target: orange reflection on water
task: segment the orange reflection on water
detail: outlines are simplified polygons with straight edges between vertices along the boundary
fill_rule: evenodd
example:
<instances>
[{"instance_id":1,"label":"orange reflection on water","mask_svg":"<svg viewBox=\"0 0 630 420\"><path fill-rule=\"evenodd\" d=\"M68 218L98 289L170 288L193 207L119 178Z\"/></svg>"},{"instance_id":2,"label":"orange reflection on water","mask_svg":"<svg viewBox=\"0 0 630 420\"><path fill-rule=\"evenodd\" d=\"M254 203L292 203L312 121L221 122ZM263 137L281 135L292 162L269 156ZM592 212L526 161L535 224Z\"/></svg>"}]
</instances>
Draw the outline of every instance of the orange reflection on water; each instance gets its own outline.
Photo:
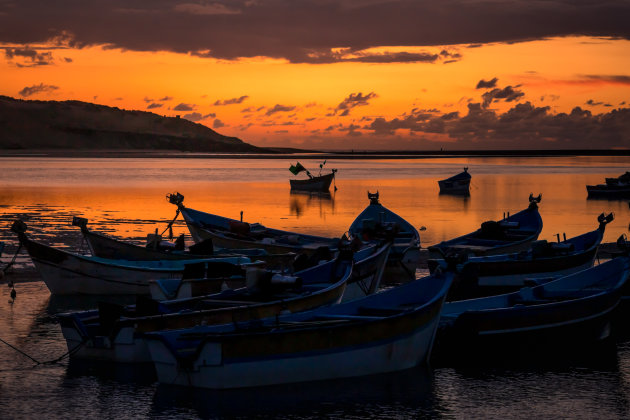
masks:
<instances>
[{"instance_id":1,"label":"orange reflection on water","mask_svg":"<svg viewBox=\"0 0 630 420\"><path fill-rule=\"evenodd\" d=\"M331 186L331 195L291 194L289 187L288 161L267 159L254 160L176 159L27 159L5 160L13 170L1 175L5 186L0 191L0 204L4 206L2 240L14 237L7 229L10 221L18 216L26 217L32 230L59 243L80 243L78 229L69 226L73 215L88 217L91 229L138 239L157 228L162 231L175 214L175 207L166 201L165 195L177 191L185 196L184 204L191 208L238 219L242 210L244 221L256 222L275 228L334 237L342 235L361 211L368 205L367 191L380 193L381 203L407 220L416 228L427 227L421 233L422 245L426 246L467 233L478 228L483 221L501 219L506 212L514 213L527 207L529 193L544 195L540 208L544 223L541 239L554 240L556 232L574 236L596 228L597 214L614 212L617 218L607 229L605 241L613 241L628 230L629 209L627 201L587 200L585 185L603 182L604 177L621 174L630 164L629 158L562 157L558 158L479 158L382 160L337 160L330 166L340 168L336 181L337 191ZM473 176L470 197L439 195L437 181L461 170L465 164ZM180 222L174 226L173 234L187 233L186 227ZM66 232L69 239L55 239L59 232Z\"/></svg>"}]
</instances>

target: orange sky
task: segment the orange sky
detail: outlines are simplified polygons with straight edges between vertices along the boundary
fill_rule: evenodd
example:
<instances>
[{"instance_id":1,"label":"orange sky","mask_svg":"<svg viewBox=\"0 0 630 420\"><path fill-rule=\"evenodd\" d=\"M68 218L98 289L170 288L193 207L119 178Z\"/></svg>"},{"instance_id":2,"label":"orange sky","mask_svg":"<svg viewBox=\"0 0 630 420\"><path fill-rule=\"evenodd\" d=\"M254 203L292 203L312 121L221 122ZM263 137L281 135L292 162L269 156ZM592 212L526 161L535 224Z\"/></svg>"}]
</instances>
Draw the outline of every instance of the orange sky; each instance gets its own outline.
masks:
<instances>
[{"instance_id":1,"label":"orange sky","mask_svg":"<svg viewBox=\"0 0 630 420\"><path fill-rule=\"evenodd\" d=\"M145 52L99 46L75 48L68 45L52 48L51 44L4 44L5 56L0 61L0 94L23 99L58 100L79 100L128 109L147 110L162 115L179 115L206 125L225 135L236 136L253 145L329 149L410 149L468 148L476 143L459 128L436 130L397 128L395 124L410 116L416 121L428 121L456 111L458 122L469 113L468 104L483 103L482 94L511 87L514 98L496 97L482 108L499 116L521 103L528 103L533 107L548 107L547 117L570 112L576 107L590 111L591 115L606 114L617 108L627 108L630 100L630 40L584 37L566 37L515 43L492 43L481 45L452 45L444 47L380 47L358 53L375 55L402 52L436 54L439 58L430 62L399 62L377 63L347 61L316 64L261 57L221 60L165 51ZM491 87L475 89L480 80L488 82L496 78ZM606 145L610 147L627 147L627 140ZM385 129L376 130L375 119L379 119ZM35 56L18 52L37 51ZM420 113L429 116L418 120ZM343 57L352 59L354 52Z\"/></svg>"}]
</instances>

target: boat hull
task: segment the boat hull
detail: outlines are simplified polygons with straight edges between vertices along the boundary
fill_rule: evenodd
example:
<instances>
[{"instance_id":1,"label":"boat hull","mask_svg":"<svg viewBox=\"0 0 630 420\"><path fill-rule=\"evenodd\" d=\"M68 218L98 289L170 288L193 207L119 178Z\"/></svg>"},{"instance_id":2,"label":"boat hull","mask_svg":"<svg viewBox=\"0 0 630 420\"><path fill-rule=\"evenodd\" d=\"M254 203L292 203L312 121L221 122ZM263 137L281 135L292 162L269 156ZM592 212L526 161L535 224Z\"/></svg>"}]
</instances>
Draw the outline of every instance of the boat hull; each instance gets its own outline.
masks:
<instances>
[{"instance_id":1,"label":"boat hull","mask_svg":"<svg viewBox=\"0 0 630 420\"><path fill-rule=\"evenodd\" d=\"M325 175L319 176L304 180L297 180L291 179L290 182L291 190L305 191L318 192L325 192L329 191L330 186L334 178L334 173Z\"/></svg>"},{"instance_id":2,"label":"boat hull","mask_svg":"<svg viewBox=\"0 0 630 420\"><path fill-rule=\"evenodd\" d=\"M284 316L257 324L227 325L147 334L148 344L160 382L205 388L220 389L247 387L360 376L408 369L424 362L430 355L442 305L453 276L449 273L429 277L350 302L299 314Z\"/></svg>"},{"instance_id":3,"label":"boat hull","mask_svg":"<svg viewBox=\"0 0 630 420\"><path fill-rule=\"evenodd\" d=\"M81 294L100 295L122 295L149 294L149 281L155 279L180 279L183 275L186 263L211 262L222 261L237 264L250 262L248 258L236 257L225 259L203 260L158 261L146 262L134 262L119 260L110 260L74 254L32 241L25 236L21 236L20 241L25 247L44 282L52 294L59 295Z\"/></svg>"},{"instance_id":4,"label":"boat hull","mask_svg":"<svg viewBox=\"0 0 630 420\"><path fill-rule=\"evenodd\" d=\"M317 350L295 353L285 357L273 356L246 361L223 359L221 344L209 343L204 346L195 362L185 371L178 369L178 362L162 342L154 340L147 342L154 362L159 382L183 386L216 389L226 389L261 386L360 376L404 370L414 367L426 360L430 351L437 322L434 321L406 336L375 344L368 344L354 348L334 347L325 351Z\"/></svg>"}]
</instances>

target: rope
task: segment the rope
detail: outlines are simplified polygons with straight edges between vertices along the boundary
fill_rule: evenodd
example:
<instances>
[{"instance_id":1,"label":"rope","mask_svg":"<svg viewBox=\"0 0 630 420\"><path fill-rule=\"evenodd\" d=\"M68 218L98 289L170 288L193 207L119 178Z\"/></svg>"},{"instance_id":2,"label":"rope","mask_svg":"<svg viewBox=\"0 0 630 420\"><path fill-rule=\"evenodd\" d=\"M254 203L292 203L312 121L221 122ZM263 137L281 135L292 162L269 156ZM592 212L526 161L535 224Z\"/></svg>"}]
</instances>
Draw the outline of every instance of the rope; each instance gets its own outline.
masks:
<instances>
[{"instance_id":1,"label":"rope","mask_svg":"<svg viewBox=\"0 0 630 420\"><path fill-rule=\"evenodd\" d=\"M173 224L179 215L180 214L180 210L179 207L176 211L176 214L174 218L170 222L161 234L160 236L164 235L164 234L167 230L171 229ZM172 235L171 236L172 238Z\"/></svg>"},{"instance_id":2,"label":"rope","mask_svg":"<svg viewBox=\"0 0 630 420\"><path fill-rule=\"evenodd\" d=\"M20 349L7 342L0 337L0 341L9 347L26 357L32 361L37 365L55 364L67 357L77 352L86 342L86 340L84 340L73 348L69 350L65 353L58 357L54 359L46 361L39 361Z\"/></svg>"},{"instance_id":3,"label":"rope","mask_svg":"<svg viewBox=\"0 0 630 420\"><path fill-rule=\"evenodd\" d=\"M7 273L5 272L15 263L17 256L19 253L21 249L22 245L22 243L20 242L18 247L10 262L2 269L3 273Z\"/></svg>"}]
</instances>

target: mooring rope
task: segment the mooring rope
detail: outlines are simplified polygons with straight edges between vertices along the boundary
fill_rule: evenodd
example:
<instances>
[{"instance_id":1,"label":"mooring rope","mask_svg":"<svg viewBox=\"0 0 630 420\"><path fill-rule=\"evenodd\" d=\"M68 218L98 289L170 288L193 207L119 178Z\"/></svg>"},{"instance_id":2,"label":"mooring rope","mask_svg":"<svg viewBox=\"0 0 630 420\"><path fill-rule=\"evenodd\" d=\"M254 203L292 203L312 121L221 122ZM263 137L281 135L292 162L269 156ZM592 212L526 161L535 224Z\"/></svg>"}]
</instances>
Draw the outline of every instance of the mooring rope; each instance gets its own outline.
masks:
<instances>
[{"instance_id":1,"label":"mooring rope","mask_svg":"<svg viewBox=\"0 0 630 420\"><path fill-rule=\"evenodd\" d=\"M164 235L165 232L170 229L170 238L171 240L173 236L172 233L172 226L175 221L179 215L180 214L180 210L179 207L176 211L176 214L174 218L170 222L161 234L160 236Z\"/></svg>"},{"instance_id":2,"label":"mooring rope","mask_svg":"<svg viewBox=\"0 0 630 420\"><path fill-rule=\"evenodd\" d=\"M40 361L31 356L25 352L9 343L1 338L0 337L0 341L17 352L21 354L29 359L35 363L36 366L40 365L53 364L57 363L65 358L70 356L78 351L86 342L86 340L84 340L68 351L57 358L45 361Z\"/></svg>"}]
</instances>

